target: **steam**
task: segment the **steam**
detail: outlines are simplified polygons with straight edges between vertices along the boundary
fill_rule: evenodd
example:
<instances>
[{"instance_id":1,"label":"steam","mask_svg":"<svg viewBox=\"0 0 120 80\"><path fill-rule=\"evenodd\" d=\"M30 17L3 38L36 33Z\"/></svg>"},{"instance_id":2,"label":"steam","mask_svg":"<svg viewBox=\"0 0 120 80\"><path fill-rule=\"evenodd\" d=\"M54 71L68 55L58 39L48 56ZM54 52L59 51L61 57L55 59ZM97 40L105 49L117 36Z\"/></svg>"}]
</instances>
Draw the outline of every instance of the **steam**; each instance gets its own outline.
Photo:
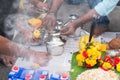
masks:
<instances>
[{"instance_id":1,"label":"steam","mask_svg":"<svg viewBox=\"0 0 120 80\"><path fill-rule=\"evenodd\" d=\"M5 28L5 32L8 38L11 39L12 39L17 42L22 44L27 42L25 39L25 38L21 32L21 29L25 30L26 29L27 30L32 29L30 25L28 24L27 20L34 16L35 18L36 14L38 17L38 13L33 10L35 10L33 6L29 3L29 0L23 0L24 2L23 1L24 9L23 10L19 9L19 4L21 0L18 0L14 2L13 5L13 6L10 12L13 12L13 10L17 9L17 12L9 14L7 18L5 19L4 24ZM27 37L31 37L33 35L31 34Z\"/></svg>"},{"instance_id":2,"label":"steam","mask_svg":"<svg viewBox=\"0 0 120 80\"><path fill-rule=\"evenodd\" d=\"M33 7L29 2L29 0L23 0L24 2L23 1L24 8L23 10L19 9L19 6L20 0L16 0L13 4L12 8L9 15L7 17L4 22L5 30L4 28L7 37L12 40L20 44L17 46L21 47L21 51L16 53L17 55L23 53L23 52L25 48L29 48L31 44L26 40L25 41L25 36L24 36L22 32L21 34L21 28L25 30L30 30L33 28L28 24L27 20L34 17L39 16L39 14L36 9L36 8ZM44 60L40 60L40 64L44 64L45 63L47 59L42 59ZM13 49L13 44L8 44L10 49ZM28 61L33 62L33 56L30 56L30 60ZM32 34L27 35L27 37L30 37L34 34L30 33ZM17 50L17 48L14 48L14 50ZM15 10L17 9L17 10L15 13L14 10ZM23 46L24 43L26 46Z\"/></svg>"}]
</instances>

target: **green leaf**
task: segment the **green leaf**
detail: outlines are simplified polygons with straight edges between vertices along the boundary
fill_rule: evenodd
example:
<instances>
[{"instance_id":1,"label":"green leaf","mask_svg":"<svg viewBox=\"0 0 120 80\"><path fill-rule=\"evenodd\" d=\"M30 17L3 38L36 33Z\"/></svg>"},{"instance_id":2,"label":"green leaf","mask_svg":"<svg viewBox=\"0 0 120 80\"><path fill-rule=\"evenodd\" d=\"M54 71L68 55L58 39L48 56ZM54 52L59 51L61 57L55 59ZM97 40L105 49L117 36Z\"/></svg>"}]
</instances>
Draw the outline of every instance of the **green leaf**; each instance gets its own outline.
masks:
<instances>
[{"instance_id":1,"label":"green leaf","mask_svg":"<svg viewBox=\"0 0 120 80\"><path fill-rule=\"evenodd\" d=\"M89 68L83 67L78 66L76 58L76 56L78 53L79 52L75 52L74 54L73 52L71 63L71 69L70 76L70 80L76 80L77 76L83 72L90 69L87 69ZM103 57L107 55L107 53L106 52L102 52L102 58L105 58ZM115 70L115 71L120 77L120 73ZM97 65L93 68L99 68L97 66L99 65Z\"/></svg>"},{"instance_id":2,"label":"green leaf","mask_svg":"<svg viewBox=\"0 0 120 80\"><path fill-rule=\"evenodd\" d=\"M76 80L77 75L80 74L86 70L88 70L88 68L84 67L79 67L76 60L76 55L79 53L76 52L74 53L73 53L71 66L70 79L71 80Z\"/></svg>"}]
</instances>

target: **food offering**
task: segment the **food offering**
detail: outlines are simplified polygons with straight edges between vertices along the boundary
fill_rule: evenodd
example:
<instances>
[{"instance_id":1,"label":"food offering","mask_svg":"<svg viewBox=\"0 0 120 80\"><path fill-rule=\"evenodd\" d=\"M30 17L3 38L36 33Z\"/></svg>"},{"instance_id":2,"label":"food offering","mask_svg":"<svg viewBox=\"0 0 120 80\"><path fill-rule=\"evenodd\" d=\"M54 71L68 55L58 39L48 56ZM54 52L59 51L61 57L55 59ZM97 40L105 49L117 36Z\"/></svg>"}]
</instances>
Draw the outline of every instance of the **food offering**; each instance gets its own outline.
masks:
<instances>
[{"instance_id":1,"label":"food offering","mask_svg":"<svg viewBox=\"0 0 120 80\"><path fill-rule=\"evenodd\" d=\"M42 40L45 34L45 29L43 27L42 23L43 23L41 19L39 18L30 18L29 20L28 18L28 23L33 29L33 36L35 40L39 41L39 39L41 43L42 42L44 41Z\"/></svg>"},{"instance_id":2,"label":"food offering","mask_svg":"<svg viewBox=\"0 0 120 80\"><path fill-rule=\"evenodd\" d=\"M70 74L71 80L89 80L87 79L94 80L103 80L103 76L105 80L119 80L120 78L120 57L118 56L111 57L107 51L109 44L100 42L95 40L95 38L92 38L91 42L89 43L88 44L89 39L89 35L85 35L81 37L79 43L78 42L79 47L79 51L75 52L72 57L71 70ZM95 74L98 72L100 74Z\"/></svg>"},{"instance_id":3,"label":"food offering","mask_svg":"<svg viewBox=\"0 0 120 80\"><path fill-rule=\"evenodd\" d=\"M39 18L32 18L28 20L28 23L32 26L37 28L41 28L42 26L42 20Z\"/></svg>"},{"instance_id":4,"label":"food offering","mask_svg":"<svg viewBox=\"0 0 120 80\"><path fill-rule=\"evenodd\" d=\"M113 71L112 70L106 71L105 71L100 68L96 69L92 69L84 71L84 72L77 76L77 80L89 80L87 79L92 80L119 80L119 76ZM86 74L87 74L87 75L86 76Z\"/></svg>"},{"instance_id":5,"label":"food offering","mask_svg":"<svg viewBox=\"0 0 120 80\"><path fill-rule=\"evenodd\" d=\"M40 31L36 29L37 30L34 30L33 34L35 38L39 38L41 34L40 35Z\"/></svg>"}]
</instances>

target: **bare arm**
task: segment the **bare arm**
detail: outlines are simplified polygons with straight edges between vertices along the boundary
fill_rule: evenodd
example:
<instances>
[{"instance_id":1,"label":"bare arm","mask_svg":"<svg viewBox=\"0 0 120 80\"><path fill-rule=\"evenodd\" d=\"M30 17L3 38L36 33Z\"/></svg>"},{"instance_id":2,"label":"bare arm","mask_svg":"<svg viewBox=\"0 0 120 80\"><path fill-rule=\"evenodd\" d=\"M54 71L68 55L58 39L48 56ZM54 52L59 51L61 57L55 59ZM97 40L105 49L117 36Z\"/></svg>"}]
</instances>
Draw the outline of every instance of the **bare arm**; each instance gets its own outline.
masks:
<instances>
[{"instance_id":1,"label":"bare arm","mask_svg":"<svg viewBox=\"0 0 120 80\"><path fill-rule=\"evenodd\" d=\"M93 9L91 10L81 17L73 22L73 25L74 23L75 27L79 27L76 25L80 24L84 24L92 19L93 15L95 15L99 16L95 9Z\"/></svg>"},{"instance_id":2,"label":"bare arm","mask_svg":"<svg viewBox=\"0 0 120 80\"><path fill-rule=\"evenodd\" d=\"M50 6L50 8L47 15L43 20L43 23L45 27L48 31L48 32L52 32L56 24L57 18L57 14L56 16L58 9L59 11L59 9L61 5L64 0L52 0L52 2Z\"/></svg>"},{"instance_id":3,"label":"bare arm","mask_svg":"<svg viewBox=\"0 0 120 80\"><path fill-rule=\"evenodd\" d=\"M52 2L49 12L53 13L57 13L57 12L59 9L64 0L52 0Z\"/></svg>"},{"instance_id":4,"label":"bare arm","mask_svg":"<svg viewBox=\"0 0 120 80\"><path fill-rule=\"evenodd\" d=\"M28 56L26 53L29 51L27 49L25 50L26 49L19 46L13 42L9 40L8 39L1 36L0 37L0 54L2 54L10 56L18 56L16 57L23 56Z\"/></svg>"},{"instance_id":5,"label":"bare arm","mask_svg":"<svg viewBox=\"0 0 120 80\"><path fill-rule=\"evenodd\" d=\"M13 57L13 56L18 57L33 58L34 62L35 62L41 65L45 65L49 60L49 59L48 55L44 52L40 52L34 51L30 49L28 49L24 47L20 46L9 40L8 39L1 36L0 37L0 54L5 55L7 55Z\"/></svg>"},{"instance_id":6,"label":"bare arm","mask_svg":"<svg viewBox=\"0 0 120 80\"><path fill-rule=\"evenodd\" d=\"M78 27L78 26L87 22L91 20L94 15L98 16L97 12L93 9L91 10L87 13L78 19L73 21L74 22L72 22L68 24L64 26L66 27L62 27L64 28L61 30L61 32L63 35L68 35L73 34Z\"/></svg>"}]
</instances>

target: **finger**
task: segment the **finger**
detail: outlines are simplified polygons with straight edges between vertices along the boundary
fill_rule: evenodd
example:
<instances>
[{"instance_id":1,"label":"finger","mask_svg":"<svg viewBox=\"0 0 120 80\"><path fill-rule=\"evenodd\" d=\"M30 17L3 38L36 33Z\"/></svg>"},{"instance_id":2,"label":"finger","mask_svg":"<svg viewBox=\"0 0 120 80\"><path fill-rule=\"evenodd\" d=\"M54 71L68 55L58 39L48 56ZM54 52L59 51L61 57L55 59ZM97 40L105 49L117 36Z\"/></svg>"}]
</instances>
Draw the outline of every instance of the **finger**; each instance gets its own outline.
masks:
<instances>
[{"instance_id":1,"label":"finger","mask_svg":"<svg viewBox=\"0 0 120 80\"><path fill-rule=\"evenodd\" d=\"M45 21L43 23L44 27L47 29L48 24L47 24L49 21L45 19Z\"/></svg>"},{"instance_id":2,"label":"finger","mask_svg":"<svg viewBox=\"0 0 120 80\"><path fill-rule=\"evenodd\" d=\"M16 59L13 59L9 62L13 65L14 65L16 61Z\"/></svg>"},{"instance_id":3,"label":"finger","mask_svg":"<svg viewBox=\"0 0 120 80\"><path fill-rule=\"evenodd\" d=\"M56 22L57 21L53 21L52 24L51 24L53 28L55 28Z\"/></svg>"},{"instance_id":4,"label":"finger","mask_svg":"<svg viewBox=\"0 0 120 80\"><path fill-rule=\"evenodd\" d=\"M4 57L3 61L5 65L5 66L10 67L13 65L11 64L9 59L5 58Z\"/></svg>"},{"instance_id":5,"label":"finger","mask_svg":"<svg viewBox=\"0 0 120 80\"><path fill-rule=\"evenodd\" d=\"M68 31L68 27L64 27L61 29L61 33L64 33Z\"/></svg>"},{"instance_id":6,"label":"finger","mask_svg":"<svg viewBox=\"0 0 120 80\"><path fill-rule=\"evenodd\" d=\"M47 29L50 33L53 29L52 28L52 22L50 21L48 21L47 25Z\"/></svg>"},{"instance_id":7,"label":"finger","mask_svg":"<svg viewBox=\"0 0 120 80\"><path fill-rule=\"evenodd\" d=\"M64 35L70 35L71 33L71 31L69 30L63 33L60 34Z\"/></svg>"}]
</instances>

